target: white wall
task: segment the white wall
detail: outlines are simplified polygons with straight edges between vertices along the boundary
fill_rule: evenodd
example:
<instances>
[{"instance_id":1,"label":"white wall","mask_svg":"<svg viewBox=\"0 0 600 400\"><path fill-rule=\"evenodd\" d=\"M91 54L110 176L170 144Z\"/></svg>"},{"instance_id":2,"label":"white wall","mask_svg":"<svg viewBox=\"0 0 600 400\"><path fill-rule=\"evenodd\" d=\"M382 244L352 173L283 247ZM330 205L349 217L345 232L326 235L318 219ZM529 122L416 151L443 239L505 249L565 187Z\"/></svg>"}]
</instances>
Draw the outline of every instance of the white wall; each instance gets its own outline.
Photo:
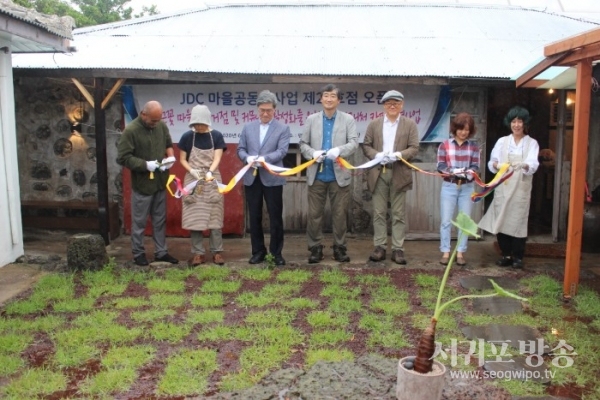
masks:
<instances>
[{"instance_id":1,"label":"white wall","mask_svg":"<svg viewBox=\"0 0 600 400\"><path fill-rule=\"evenodd\" d=\"M24 254L20 206L20 198L17 151L14 93L11 56L11 52L0 51L0 267L15 261L19 257ZM0 39L0 48L6 47L10 48L10 43Z\"/></svg>"}]
</instances>

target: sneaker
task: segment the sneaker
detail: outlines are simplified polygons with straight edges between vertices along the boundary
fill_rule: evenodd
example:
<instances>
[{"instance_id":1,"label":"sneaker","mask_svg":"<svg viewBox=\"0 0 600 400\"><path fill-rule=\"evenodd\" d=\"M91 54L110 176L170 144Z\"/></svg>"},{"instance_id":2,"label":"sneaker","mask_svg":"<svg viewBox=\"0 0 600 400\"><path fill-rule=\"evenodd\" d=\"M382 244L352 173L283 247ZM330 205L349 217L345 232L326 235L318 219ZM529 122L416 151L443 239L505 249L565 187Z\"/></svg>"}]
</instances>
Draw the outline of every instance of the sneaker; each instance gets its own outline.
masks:
<instances>
[{"instance_id":1,"label":"sneaker","mask_svg":"<svg viewBox=\"0 0 600 400\"><path fill-rule=\"evenodd\" d=\"M334 259L339 262L348 262L350 261L350 257L346 254L346 246L342 245L334 245L333 247L333 251Z\"/></svg>"},{"instance_id":2,"label":"sneaker","mask_svg":"<svg viewBox=\"0 0 600 400\"><path fill-rule=\"evenodd\" d=\"M204 263L205 262L205 258L203 254L195 254L194 257L189 260L188 261L188 265L193 267L198 266Z\"/></svg>"},{"instance_id":3,"label":"sneaker","mask_svg":"<svg viewBox=\"0 0 600 400\"><path fill-rule=\"evenodd\" d=\"M134 263L139 266L148 266L149 264L149 263L144 253L134 258Z\"/></svg>"},{"instance_id":4,"label":"sneaker","mask_svg":"<svg viewBox=\"0 0 600 400\"><path fill-rule=\"evenodd\" d=\"M511 257L503 257L497 261L496 264L497 265L501 267L508 267L513 265L513 261Z\"/></svg>"},{"instance_id":5,"label":"sneaker","mask_svg":"<svg viewBox=\"0 0 600 400\"><path fill-rule=\"evenodd\" d=\"M225 264L225 260L224 259L220 253L217 253L213 255L213 262L218 265L223 265Z\"/></svg>"},{"instance_id":6,"label":"sneaker","mask_svg":"<svg viewBox=\"0 0 600 400\"><path fill-rule=\"evenodd\" d=\"M370 261L382 261L386 259L386 249L381 246L376 246L373 251L369 257Z\"/></svg>"},{"instance_id":7,"label":"sneaker","mask_svg":"<svg viewBox=\"0 0 600 400\"><path fill-rule=\"evenodd\" d=\"M165 262L173 264L178 264L179 262L179 260L178 260L167 253L166 252L163 256L159 257L155 257L155 261Z\"/></svg>"},{"instance_id":8,"label":"sneaker","mask_svg":"<svg viewBox=\"0 0 600 400\"><path fill-rule=\"evenodd\" d=\"M317 263L324 259L323 250L323 245L316 245L311 248L310 247L311 254L308 259L308 262L312 264Z\"/></svg>"},{"instance_id":9,"label":"sneaker","mask_svg":"<svg viewBox=\"0 0 600 400\"><path fill-rule=\"evenodd\" d=\"M523 263L521 259L514 258L512 265L513 268L519 269L523 269Z\"/></svg>"},{"instance_id":10,"label":"sneaker","mask_svg":"<svg viewBox=\"0 0 600 400\"><path fill-rule=\"evenodd\" d=\"M396 249L398 250L392 250L392 255L391 260L397 264L404 265L407 263L404 257L404 253L403 250Z\"/></svg>"}]
</instances>

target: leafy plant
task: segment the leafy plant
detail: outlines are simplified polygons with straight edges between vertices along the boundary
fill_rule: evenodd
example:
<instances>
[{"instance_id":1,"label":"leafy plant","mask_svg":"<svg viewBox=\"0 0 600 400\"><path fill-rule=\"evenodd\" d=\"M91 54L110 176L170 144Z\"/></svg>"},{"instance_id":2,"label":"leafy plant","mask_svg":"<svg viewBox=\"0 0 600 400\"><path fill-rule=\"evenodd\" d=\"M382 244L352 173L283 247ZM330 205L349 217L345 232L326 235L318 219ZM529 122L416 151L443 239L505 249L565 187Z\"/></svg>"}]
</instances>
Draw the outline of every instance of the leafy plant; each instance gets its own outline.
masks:
<instances>
[{"instance_id":1,"label":"leafy plant","mask_svg":"<svg viewBox=\"0 0 600 400\"><path fill-rule=\"evenodd\" d=\"M438 294L433 316L429 325L423 332L419 341L417 355L414 365L414 371L421 373L427 373L432 371L433 361L433 356L435 349L435 340L436 326L441 314L447 307L456 302L465 299L492 297L499 295L513 298L522 301L528 300L507 291L502 288L490 279L490 281L495 291L494 293L477 295L473 294L456 297L442 303L442 299L447 281L458 250L458 245L465 234L479 239L476 223L467 215L459 211L456 220L451 223L457 228L459 232L455 247L447 265L441 282L439 287Z\"/></svg>"}]
</instances>

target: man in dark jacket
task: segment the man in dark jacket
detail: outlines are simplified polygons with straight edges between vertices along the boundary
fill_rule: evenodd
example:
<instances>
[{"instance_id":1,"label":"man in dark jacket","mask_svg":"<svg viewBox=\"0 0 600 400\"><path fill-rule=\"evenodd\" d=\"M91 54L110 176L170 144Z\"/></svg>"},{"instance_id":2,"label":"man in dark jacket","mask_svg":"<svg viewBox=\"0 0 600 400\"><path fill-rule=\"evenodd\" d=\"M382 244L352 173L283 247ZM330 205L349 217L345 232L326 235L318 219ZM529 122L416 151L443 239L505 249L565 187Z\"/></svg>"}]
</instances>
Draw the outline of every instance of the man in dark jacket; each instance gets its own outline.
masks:
<instances>
[{"instance_id":1,"label":"man in dark jacket","mask_svg":"<svg viewBox=\"0 0 600 400\"><path fill-rule=\"evenodd\" d=\"M168 170L175 161L172 140L166 125L162 120L162 105L156 101L151 101L145 104L139 116L126 126L118 145L118 164L130 169L132 186L131 199L131 205L132 225L131 229L132 251L135 264L142 266L148 265L143 240L146 223L149 215L152 221L155 253L155 260L177 264L178 260L168 254L166 243L166 184L168 177Z\"/></svg>"}]
</instances>

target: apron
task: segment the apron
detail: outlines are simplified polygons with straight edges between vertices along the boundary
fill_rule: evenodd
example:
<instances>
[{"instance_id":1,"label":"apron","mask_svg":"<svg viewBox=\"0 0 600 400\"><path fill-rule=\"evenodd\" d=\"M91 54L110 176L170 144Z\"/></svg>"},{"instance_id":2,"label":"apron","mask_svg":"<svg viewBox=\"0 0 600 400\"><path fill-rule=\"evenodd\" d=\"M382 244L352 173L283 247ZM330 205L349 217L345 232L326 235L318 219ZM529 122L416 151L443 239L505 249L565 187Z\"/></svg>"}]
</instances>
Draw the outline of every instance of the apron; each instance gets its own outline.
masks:
<instances>
[{"instance_id":1,"label":"apron","mask_svg":"<svg viewBox=\"0 0 600 400\"><path fill-rule=\"evenodd\" d=\"M488 210L479 223L480 228L493 234L501 233L515 237L522 238L527 237L527 228L532 186L532 181L533 175L525 175L521 169L515 171L511 177L494 190L494 198ZM505 139L499 159L499 163L504 163L508 162L512 165L524 161L528 153L531 140L528 135L523 138L523 149L522 154L508 154L508 149L511 137L510 136Z\"/></svg>"},{"instance_id":2,"label":"apron","mask_svg":"<svg viewBox=\"0 0 600 400\"><path fill-rule=\"evenodd\" d=\"M217 181L221 181L221 176L218 169L213 172L214 179L208 182L203 180L199 181L194 191L190 194L183 197L182 208L182 228L187 230L200 231L211 229L220 229L223 227L224 209L224 204L223 195L218 192ZM212 145L211 149L205 150L195 147L195 135L192 141L193 145L188 162L192 169L200 170L202 178L209 169L214 159L214 143L210 131L209 134ZM184 186L194 181L196 179L187 171L184 178Z\"/></svg>"}]
</instances>

